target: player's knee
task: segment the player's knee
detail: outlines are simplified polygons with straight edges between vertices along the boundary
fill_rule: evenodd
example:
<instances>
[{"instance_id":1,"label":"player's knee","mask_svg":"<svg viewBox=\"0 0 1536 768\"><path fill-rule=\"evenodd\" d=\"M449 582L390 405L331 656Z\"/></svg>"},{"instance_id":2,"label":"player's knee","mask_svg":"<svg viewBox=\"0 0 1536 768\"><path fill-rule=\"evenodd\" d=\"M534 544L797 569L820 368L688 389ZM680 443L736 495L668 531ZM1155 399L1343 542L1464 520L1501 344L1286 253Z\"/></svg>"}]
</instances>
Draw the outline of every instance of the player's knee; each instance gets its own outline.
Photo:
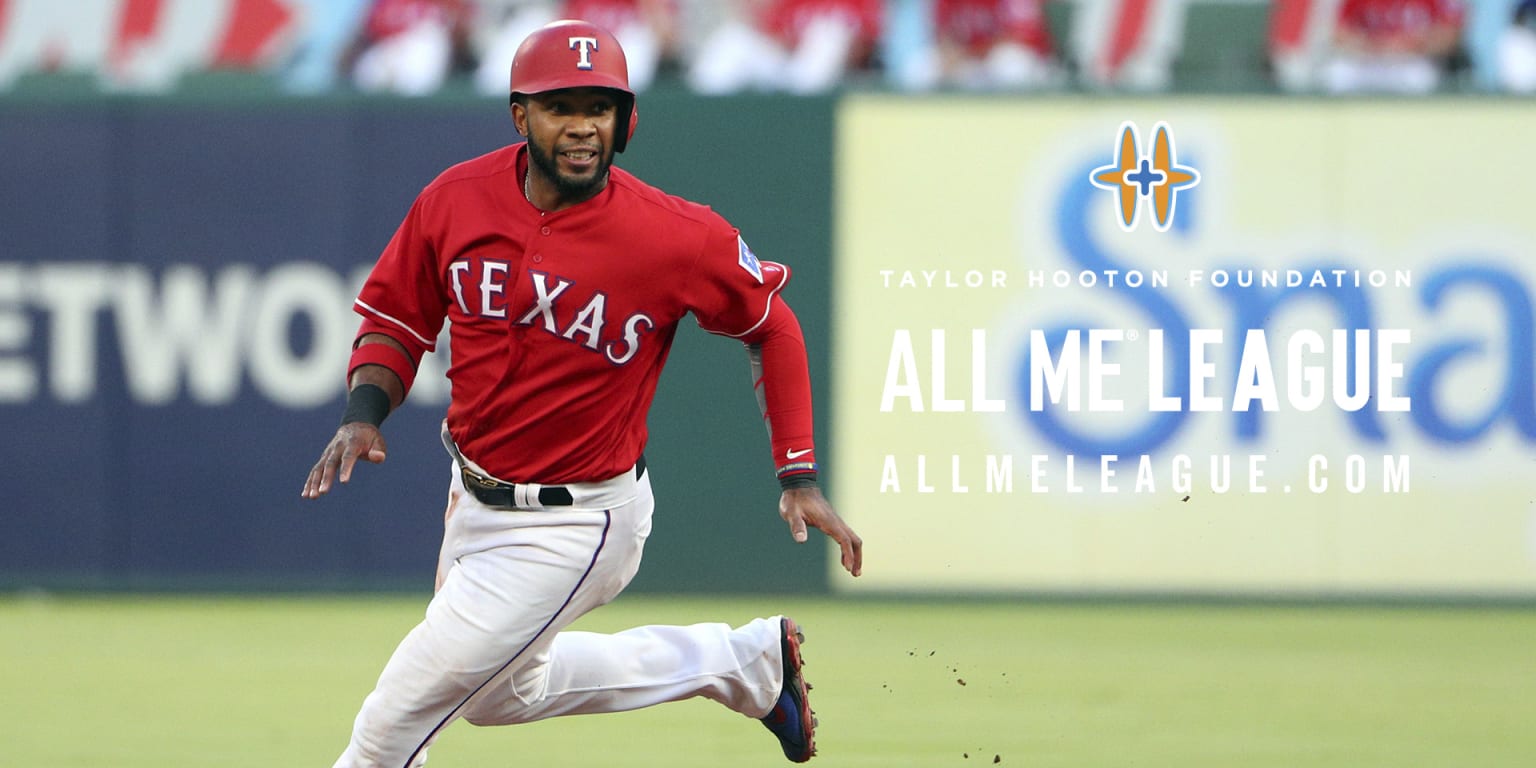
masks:
<instances>
[{"instance_id":1,"label":"player's knee","mask_svg":"<svg viewBox=\"0 0 1536 768\"><path fill-rule=\"evenodd\" d=\"M529 722L540 718L530 716L529 709L520 702L514 700L500 703L496 706L486 706L463 713L461 717L465 721L477 727L514 725Z\"/></svg>"},{"instance_id":2,"label":"player's knee","mask_svg":"<svg viewBox=\"0 0 1536 768\"><path fill-rule=\"evenodd\" d=\"M513 711L519 703L515 697L508 698L478 698L467 705L460 713L460 718L474 726L481 727L515 724L518 720Z\"/></svg>"},{"instance_id":3,"label":"player's knee","mask_svg":"<svg viewBox=\"0 0 1536 768\"><path fill-rule=\"evenodd\" d=\"M466 713L463 718L467 722L474 726L481 727L497 725L501 724L494 718L482 713Z\"/></svg>"}]
</instances>

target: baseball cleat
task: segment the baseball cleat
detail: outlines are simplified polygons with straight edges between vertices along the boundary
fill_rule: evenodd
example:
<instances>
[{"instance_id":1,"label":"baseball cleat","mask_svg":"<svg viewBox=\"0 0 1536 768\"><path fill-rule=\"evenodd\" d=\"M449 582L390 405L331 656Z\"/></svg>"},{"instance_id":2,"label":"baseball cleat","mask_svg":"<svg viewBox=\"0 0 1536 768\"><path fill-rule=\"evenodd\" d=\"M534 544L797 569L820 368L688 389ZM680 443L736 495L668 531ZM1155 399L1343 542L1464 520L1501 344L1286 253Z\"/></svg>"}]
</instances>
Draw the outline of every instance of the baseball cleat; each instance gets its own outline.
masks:
<instances>
[{"instance_id":1,"label":"baseball cleat","mask_svg":"<svg viewBox=\"0 0 1536 768\"><path fill-rule=\"evenodd\" d=\"M817 723L808 701L808 692L811 687L805 680L801 670L804 664L799 645L804 642L804 634L792 619L785 617L781 619L781 648L784 670L782 689L775 706L761 721L779 740L784 754L790 761L800 763L809 761L816 753L814 734Z\"/></svg>"}]
</instances>

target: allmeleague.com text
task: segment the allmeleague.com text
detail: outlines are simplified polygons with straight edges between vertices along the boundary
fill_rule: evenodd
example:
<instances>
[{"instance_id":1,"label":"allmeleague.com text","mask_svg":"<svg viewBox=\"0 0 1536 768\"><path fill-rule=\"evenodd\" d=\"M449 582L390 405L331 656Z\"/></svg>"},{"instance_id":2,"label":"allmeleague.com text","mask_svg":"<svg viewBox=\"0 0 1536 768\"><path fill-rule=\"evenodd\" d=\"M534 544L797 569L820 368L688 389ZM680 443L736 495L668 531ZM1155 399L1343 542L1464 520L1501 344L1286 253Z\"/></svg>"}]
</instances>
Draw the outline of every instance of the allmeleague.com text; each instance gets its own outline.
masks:
<instances>
[{"instance_id":1,"label":"allmeleague.com text","mask_svg":"<svg viewBox=\"0 0 1536 768\"><path fill-rule=\"evenodd\" d=\"M884 455L879 483L880 493L1087 494L1220 493L1281 494L1369 493L1402 494L1411 491L1411 464L1409 455L1318 454L1287 456L1268 454L1216 454L1200 455L1180 454L1123 456L1112 455L1034 454L1016 457L1010 454L962 455Z\"/></svg>"}]
</instances>

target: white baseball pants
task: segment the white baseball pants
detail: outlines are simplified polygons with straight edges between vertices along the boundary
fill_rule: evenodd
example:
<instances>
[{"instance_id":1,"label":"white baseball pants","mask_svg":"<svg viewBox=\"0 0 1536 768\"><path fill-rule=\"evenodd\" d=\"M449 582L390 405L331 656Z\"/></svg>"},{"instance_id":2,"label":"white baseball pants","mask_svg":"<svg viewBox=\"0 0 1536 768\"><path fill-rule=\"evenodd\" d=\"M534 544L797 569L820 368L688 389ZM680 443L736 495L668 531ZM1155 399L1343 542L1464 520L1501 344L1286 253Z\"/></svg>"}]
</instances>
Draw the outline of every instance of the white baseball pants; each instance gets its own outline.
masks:
<instances>
[{"instance_id":1,"label":"white baseball pants","mask_svg":"<svg viewBox=\"0 0 1536 768\"><path fill-rule=\"evenodd\" d=\"M725 624L640 627L613 635L561 630L578 617L616 597L637 571L654 504L648 476L636 479L632 472L605 482L570 485L575 506L527 510L489 509L467 493L455 468L451 487L437 590L422 621L400 643L357 715L350 744L335 764L336 768L408 768L425 764L425 750L441 729L460 717L476 725L514 724L563 715L624 711L697 696L707 697L749 717L763 717L776 702L783 678L778 618L758 619L734 630Z\"/></svg>"}]
</instances>

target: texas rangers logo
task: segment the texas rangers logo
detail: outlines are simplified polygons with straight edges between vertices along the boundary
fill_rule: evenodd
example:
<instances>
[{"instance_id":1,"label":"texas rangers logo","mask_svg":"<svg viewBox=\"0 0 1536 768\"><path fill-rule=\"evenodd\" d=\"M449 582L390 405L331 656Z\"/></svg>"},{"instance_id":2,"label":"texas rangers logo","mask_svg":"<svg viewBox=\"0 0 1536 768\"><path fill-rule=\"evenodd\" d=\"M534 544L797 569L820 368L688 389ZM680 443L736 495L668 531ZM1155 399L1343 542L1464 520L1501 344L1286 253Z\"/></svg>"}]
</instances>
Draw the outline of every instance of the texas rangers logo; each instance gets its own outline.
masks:
<instances>
[{"instance_id":1,"label":"texas rangers logo","mask_svg":"<svg viewBox=\"0 0 1536 768\"><path fill-rule=\"evenodd\" d=\"M1128 121L1122 124L1117 142L1113 147L1116 163L1096 168L1090 173L1090 181L1097 187L1116 192L1118 201L1118 220L1122 229L1128 232L1134 230L1143 199L1150 204L1153 216L1153 227L1160 232L1167 231L1172 224L1178 192L1199 184L1200 176L1195 168L1177 164L1173 135L1165 121L1155 124L1152 148L1144 158L1140 153L1140 138L1135 125Z\"/></svg>"},{"instance_id":2,"label":"texas rangers logo","mask_svg":"<svg viewBox=\"0 0 1536 768\"><path fill-rule=\"evenodd\" d=\"M591 60L591 52L598 49L598 40L594 37L575 36L568 38L568 45L571 50L579 50L577 69L584 70L592 70L594 65Z\"/></svg>"},{"instance_id":3,"label":"texas rangers logo","mask_svg":"<svg viewBox=\"0 0 1536 768\"><path fill-rule=\"evenodd\" d=\"M758 283L762 284L764 280L760 261L738 234L738 250L739 256L738 265L755 278Z\"/></svg>"}]
</instances>

